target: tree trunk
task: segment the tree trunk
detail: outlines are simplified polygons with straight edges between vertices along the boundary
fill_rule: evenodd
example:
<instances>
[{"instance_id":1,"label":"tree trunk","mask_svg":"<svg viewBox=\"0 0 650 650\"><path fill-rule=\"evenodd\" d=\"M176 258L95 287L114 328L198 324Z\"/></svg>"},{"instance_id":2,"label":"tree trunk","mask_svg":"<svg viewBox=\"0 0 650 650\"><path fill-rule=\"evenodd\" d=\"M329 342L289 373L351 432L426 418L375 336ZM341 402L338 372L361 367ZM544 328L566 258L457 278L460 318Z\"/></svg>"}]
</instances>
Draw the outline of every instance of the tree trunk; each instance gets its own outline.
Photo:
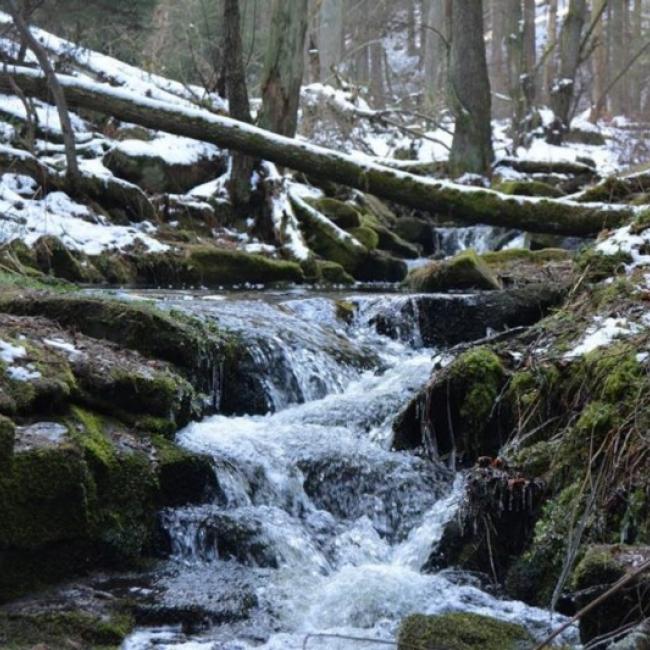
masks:
<instances>
[{"instance_id":1,"label":"tree trunk","mask_svg":"<svg viewBox=\"0 0 650 650\"><path fill-rule=\"evenodd\" d=\"M415 12L415 0L407 0L407 49L409 56L417 56L418 51L416 39L417 26Z\"/></svg>"},{"instance_id":2,"label":"tree trunk","mask_svg":"<svg viewBox=\"0 0 650 650\"><path fill-rule=\"evenodd\" d=\"M33 35L24 17L15 0L6 0L6 4L15 26L19 33L22 40L33 52L48 82L51 94L57 109L63 138L66 161L66 177L71 186L78 182L80 175L76 153L76 144L65 95L60 85L56 74L45 49Z\"/></svg>"},{"instance_id":3,"label":"tree trunk","mask_svg":"<svg viewBox=\"0 0 650 650\"><path fill-rule=\"evenodd\" d=\"M444 4L443 0L430 0L427 14L425 18L426 25L425 29L424 56L425 90L425 108L430 111L439 111L444 104L446 95L447 44L445 40L448 36L447 22L445 18Z\"/></svg>"},{"instance_id":4,"label":"tree trunk","mask_svg":"<svg viewBox=\"0 0 650 650\"><path fill-rule=\"evenodd\" d=\"M525 25L522 10L522 0L507 0L507 10L504 18L507 24L505 36L507 47L509 94L511 101L511 108L513 143L513 152L515 156L519 146L523 144L523 138L525 130L526 102L524 71L526 55L525 48Z\"/></svg>"},{"instance_id":5,"label":"tree trunk","mask_svg":"<svg viewBox=\"0 0 650 650\"><path fill-rule=\"evenodd\" d=\"M610 28L612 36L611 65L610 78L614 78L625 66L628 56L630 45L626 37L625 22L625 6L629 0L613 0L611 8L611 23ZM611 110L614 115L628 114L628 96L627 98L628 87L625 79L621 79L610 98Z\"/></svg>"},{"instance_id":6,"label":"tree trunk","mask_svg":"<svg viewBox=\"0 0 650 650\"><path fill-rule=\"evenodd\" d=\"M594 51L592 59L593 73L592 98L592 107L590 115L590 121L596 123L601 117L606 107L606 101L605 90L607 83L607 44L605 35L604 20L603 16L604 12L604 7L608 2L608 0L597 0L594 9L597 22L594 28Z\"/></svg>"},{"instance_id":7,"label":"tree trunk","mask_svg":"<svg viewBox=\"0 0 650 650\"><path fill-rule=\"evenodd\" d=\"M639 114L641 111L642 89L644 82L643 67L641 62L637 62L632 71L630 82L630 109L633 114ZM642 0L634 0L634 5L633 14L631 22L632 28L632 37L633 49L636 51L643 46L643 4Z\"/></svg>"},{"instance_id":8,"label":"tree trunk","mask_svg":"<svg viewBox=\"0 0 650 650\"><path fill-rule=\"evenodd\" d=\"M345 185L409 207L443 215L464 225L480 223L528 231L574 236L592 236L604 228L617 227L637 214L634 208L619 205L583 204L560 200L508 196L489 190L464 186L417 176L360 160L355 157L293 140L226 117L198 109L188 109L147 98L137 97L109 86L60 75L59 80L70 105L112 115L118 119L158 130L215 144L220 147L237 151L321 178ZM28 95L47 100L48 86L45 77L38 70L14 67L8 70L16 84ZM10 79L0 75L0 91L11 92Z\"/></svg>"},{"instance_id":9,"label":"tree trunk","mask_svg":"<svg viewBox=\"0 0 650 650\"><path fill-rule=\"evenodd\" d=\"M488 175L494 157L492 145L491 116L491 96L486 59L484 37L482 0L453 0L451 23L451 43L449 59L448 84L449 100L455 119L455 128L450 157L450 170L453 175L460 175L467 172Z\"/></svg>"},{"instance_id":10,"label":"tree trunk","mask_svg":"<svg viewBox=\"0 0 650 650\"><path fill-rule=\"evenodd\" d=\"M304 69L304 50L308 19L308 0L294 0L291 4L281 0L274 0L272 7L272 21L268 47L262 79L262 93L263 103L258 122L261 128L290 137L296 134L300 93Z\"/></svg>"},{"instance_id":11,"label":"tree trunk","mask_svg":"<svg viewBox=\"0 0 650 650\"><path fill-rule=\"evenodd\" d=\"M239 121L250 123L251 119L245 71L243 60L243 49L241 35L241 23L239 5L239 0L225 0L223 17L225 30L224 39L224 60L226 80L226 89L229 105L230 115ZM235 207L243 207L249 203L251 191L251 177L255 160L236 151L232 154L232 166L228 183L228 188L231 200Z\"/></svg>"},{"instance_id":12,"label":"tree trunk","mask_svg":"<svg viewBox=\"0 0 650 650\"><path fill-rule=\"evenodd\" d=\"M525 91L528 105L532 107L535 101L536 91L534 73L536 65L536 46L537 46L535 21L536 17L536 11L535 0L524 0L523 15L524 66L524 70L526 86Z\"/></svg>"},{"instance_id":13,"label":"tree trunk","mask_svg":"<svg viewBox=\"0 0 650 650\"><path fill-rule=\"evenodd\" d=\"M547 32L547 47L553 47L554 51L549 54L544 69L544 76L542 85L545 98L549 100L552 86L556 77L557 66L556 61L556 53L557 49L554 45L556 41L558 31L557 27L558 21L558 0L549 0L548 5Z\"/></svg>"},{"instance_id":14,"label":"tree trunk","mask_svg":"<svg viewBox=\"0 0 650 650\"><path fill-rule=\"evenodd\" d=\"M504 56L504 50L506 49L507 17L506 0L491 0L491 22L492 34L490 52L490 74L491 86L494 92L495 98L493 102L494 116L501 118L511 115L511 106L508 100L509 88L506 60Z\"/></svg>"},{"instance_id":15,"label":"tree trunk","mask_svg":"<svg viewBox=\"0 0 650 650\"><path fill-rule=\"evenodd\" d=\"M321 0L320 9L320 25L319 32L321 79L324 81L331 77L333 68L339 64L342 58L342 47L341 49L343 26L343 0ZM286 5L285 11L290 14L293 9L294 2L288 2L281 3ZM299 0L297 4L301 4L302 0ZM296 10L300 12L301 8Z\"/></svg>"},{"instance_id":16,"label":"tree trunk","mask_svg":"<svg viewBox=\"0 0 650 650\"><path fill-rule=\"evenodd\" d=\"M382 42L376 37L370 45L370 93L373 100L373 106L377 109L381 109L385 107L385 96L383 70L384 68L384 51Z\"/></svg>"},{"instance_id":17,"label":"tree trunk","mask_svg":"<svg viewBox=\"0 0 650 650\"><path fill-rule=\"evenodd\" d=\"M550 143L560 144L569 126L575 93L575 88L578 70L580 63L582 34L586 18L587 6L586 0L570 0L567 14L562 29L560 40L560 68L558 78L556 78L551 89L551 107L554 113L554 122L549 130L547 138Z\"/></svg>"}]
</instances>

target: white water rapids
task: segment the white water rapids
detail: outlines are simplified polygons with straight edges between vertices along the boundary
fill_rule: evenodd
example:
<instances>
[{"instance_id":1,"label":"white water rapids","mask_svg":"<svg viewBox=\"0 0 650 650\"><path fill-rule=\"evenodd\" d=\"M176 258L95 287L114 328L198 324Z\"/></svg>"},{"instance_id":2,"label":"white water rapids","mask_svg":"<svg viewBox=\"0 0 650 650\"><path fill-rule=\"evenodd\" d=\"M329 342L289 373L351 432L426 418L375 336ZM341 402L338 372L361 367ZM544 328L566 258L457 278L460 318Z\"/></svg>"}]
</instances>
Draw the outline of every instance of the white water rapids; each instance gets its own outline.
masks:
<instances>
[{"instance_id":1,"label":"white water rapids","mask_svg":"<svg viewBox=\"0 0 650 650\"><path fill-rule=\"evenodd\" d=\"M247 649L374 650L388 646L322 635L340 635L394 641L400 620L407 614L469 611L523 624L538 638L563 620L548 612L498 598L480 589L475 578L453 571L425 575L420 570L448 520L454 516L462 491L462 478L423 458L390 451L391 422L399 410L430 375L434 351L420 347L416 324L404 322L401 342L378 335L371 323L375 314L392 310L405 296L349 296L344 299L358 308L352 323L338 319L336 301L330 297L276 295L272 298L174 299L167 302L237 331L256 348L259 367L273 412L264 415L214 416L179 431L177 440L183 447L213 456L221 493L214 503L166 511L161 515L171 551L156 588L162 607L205 612L211 625L190 631L174 626L139 629L124 642L123 650L242 650ZM367 361L359 364L353 352Z\"/></svg>"}]
</instances>

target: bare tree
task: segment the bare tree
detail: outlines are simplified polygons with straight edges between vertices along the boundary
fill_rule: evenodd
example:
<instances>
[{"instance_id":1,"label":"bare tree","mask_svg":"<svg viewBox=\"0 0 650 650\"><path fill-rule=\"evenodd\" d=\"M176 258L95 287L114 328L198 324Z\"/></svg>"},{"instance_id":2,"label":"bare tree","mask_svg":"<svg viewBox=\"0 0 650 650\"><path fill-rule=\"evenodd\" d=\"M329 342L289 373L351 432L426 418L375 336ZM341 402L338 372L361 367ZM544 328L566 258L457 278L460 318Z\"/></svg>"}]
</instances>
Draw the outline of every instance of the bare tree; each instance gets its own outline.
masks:
<instances>
[{"instance_id":1,"label":"bare tree","mask_svg":"<svg viewBox=\"0 0 650 650\"><path fill-rule=\"evenodd\" d=\"M492 143L491 114L491 95L488 75L484 40L483 5L482 0L451 0L451 37L448 78L449 103L456 121L450 157L450 170L455 176L467 172L482 174L488 174L494 157Z\"/></svg>"},{"instance_id":2,"label":"bare tree","mask_svg":"<svg viewBox=\"0 0 650 650\"><path fill-rule=\"evenodd\" d=\"M237 120L250 123L251 119L250 109L243 58L243 50L241 34L241 24L239 0L224 0L223 22L225 31L224 36L224 66L226 85L226 92L229 103L230 115ZM228 187L231 200L236 207L246 205L250 201L251 183L251 176L255 160L238 152L233 152L232 159L232 164Z\"/></svg>"},{"instance_id":3,"label":"bare tree","mask_svg":"<svg viewBox=\"0 0 650 650\"><path fill-rule=\"evenodd\" d=\"M551 104L554 114L554 121L548 131L547 140L551 143L560 144L569 126L572 107L575 95L575 88L578 70L581 62L582 48L582 33L586 18L587 8L587 0L570 0L566 17L564 21L560 38L560 67L558 76L555 80L550 91Z\"/></svg>"},{"instance_id":4,"label":"bare tree","mask_svg":"<svg viewBox=\"0 0 650 650\"><path fill-rule=\"evenodd\" d=\"M273 0L271 30L262 80L263 105L258 122L261 127L292 138L296 134L300 93L304 69L304 51L308 20L308 0L295 0L291 4L281 0Z\"/></svg>"},{"instance_id":5,"label":"bare tree","mask_svg":"<svg viewBox=\"0 0 650 650\"><path fill-rule=\"evenodd\" d=\"M36 57L46 77L49 89L57 109L63 138L66 160L66 176L70 184L74 186L78 181L80 174L76 153L74 133L65 96L45 49L32 33L26 19L15 0L4 0L5 5L22 40L32 51Z\"/></svg>"}]
</instances>

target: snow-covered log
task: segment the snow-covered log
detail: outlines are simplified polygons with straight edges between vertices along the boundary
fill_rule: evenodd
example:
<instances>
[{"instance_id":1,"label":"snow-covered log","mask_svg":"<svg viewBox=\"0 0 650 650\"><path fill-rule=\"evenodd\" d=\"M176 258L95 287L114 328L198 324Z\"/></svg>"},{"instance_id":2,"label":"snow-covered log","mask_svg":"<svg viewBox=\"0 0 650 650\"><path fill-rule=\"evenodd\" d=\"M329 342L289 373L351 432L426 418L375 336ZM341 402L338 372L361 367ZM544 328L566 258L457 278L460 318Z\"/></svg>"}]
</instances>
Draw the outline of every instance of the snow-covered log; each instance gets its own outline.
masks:
<instances>
[{"instance_id":1,"label":"snow-covered log","mask_svg":"<svg viewBox=\"0 0 650 650\"><path fill-rule=\"evenodd\" d=\"M596 204L581 204L559 199L507 196L494 191L425 178L379 165L363 157L347 155L267 132L259 128L202 110L182 107L135 95L122 90L60 74L59 79L70 105L109 114L119 119L175 134L213 143L221 147L245 153L313 176L343 184L406 206L439 214L460 224L484 224L537 232L573 236L592 236L602 229L620 225L635 215L635 209L629 206ZM15 67L7 70L15 82L28 95L47 99L47 86L44 76L35 69ZM11 92L9 79L0 77L0 89Z\"/></svg>"}]
</instances>

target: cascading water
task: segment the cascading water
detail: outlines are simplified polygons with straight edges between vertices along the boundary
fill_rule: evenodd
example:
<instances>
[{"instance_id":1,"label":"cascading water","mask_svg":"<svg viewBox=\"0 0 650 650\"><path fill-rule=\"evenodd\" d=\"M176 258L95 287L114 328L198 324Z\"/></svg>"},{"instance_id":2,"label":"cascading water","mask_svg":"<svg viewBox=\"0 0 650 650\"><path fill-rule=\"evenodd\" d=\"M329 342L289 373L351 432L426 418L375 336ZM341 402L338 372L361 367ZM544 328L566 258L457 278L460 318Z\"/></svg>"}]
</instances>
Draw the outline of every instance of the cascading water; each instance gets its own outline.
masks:
<instances>
[{"instance_id":1,"label":"cascading water","mask_svg":"<svg viewBox=\"0 0 650 650\"><path fill-rule=\"evenodd\" d=\"M390 451L391 423L397 411L429 377L434 351L423 347L417 329L417 314L403 323L393 339L378 334L374 325L382 314L389 320L404 312L404 296L350 296L345 301L356 305L356 318L347 323L337 317L337 303L332 297L273 297L269 299L174 300L170 303L236 331L258 350L256 360L268 391L268 415L214 416L186 428L177 435L181 446L213 456L220 489L214 503L165 511L161 517L169 555L150 592L160 610L191 612L198 624L139 629L124 643L123 650L187 650L300 649L308 638L309 650L335 650L386 647L340 637L347 636L394 640L401 617L414 612L472 611L524 624L538 637L559 621L549 613L489 595L469 578L450 571L427 575L419 572L447 521L454 516L462 491L462 477L453 475L446 467L415 455Z\"/></svg>"}]
</instances>

